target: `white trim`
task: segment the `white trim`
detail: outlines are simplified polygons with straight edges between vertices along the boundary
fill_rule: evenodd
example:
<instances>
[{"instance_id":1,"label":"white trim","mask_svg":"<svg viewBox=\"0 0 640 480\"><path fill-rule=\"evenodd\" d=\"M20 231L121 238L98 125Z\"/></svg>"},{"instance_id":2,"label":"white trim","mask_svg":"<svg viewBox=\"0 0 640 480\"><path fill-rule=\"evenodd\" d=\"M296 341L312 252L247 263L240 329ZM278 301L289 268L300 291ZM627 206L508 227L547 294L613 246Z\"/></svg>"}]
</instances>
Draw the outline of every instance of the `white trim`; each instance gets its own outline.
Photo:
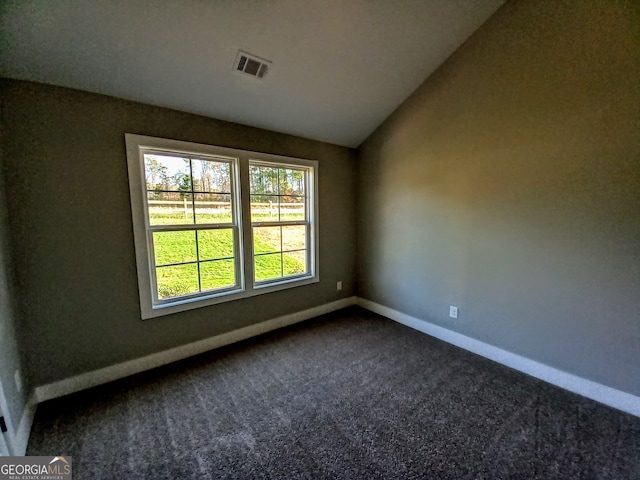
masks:
<instances>
[{"instance_id":1,"label":"white trim","mask_svg":"<svg viewBox=\"0 0 640 480\"><path fill-rule=\"evenodd\" d=\"M12 451L10 450L4 433L0 435L0 457L13 455Z\"/></svg>"},{"instance_id":2,"label":"white trim","mask_svg":"<svg viewBox=\"0 0 640 480\"><path fill-rule=\"evenodd\" d=\"M24 456L26 452L27 446L32 424L37 406L35 392L33 392L25 404L20 422L16 429L13 429L15 425L12 420L6 404L4 406L3 411L6 421L8 429L4 437L8 448L11 455L16 456Z\"/></svg>"},{"instance_id":3,"label":"white trim","mask_svg":"<svg viewBox=\"0 0 640 480\"><path fill-rule=\"evenodd\" d=\"M356 303L356 297L349 297L302 311L279 317L185 345L81 374L55 382L37 387L35 391L37 402L42 402L86 389L180 360L217 348L240 341L350 306Z\"/></svg>"},{"instance_id":4,"label":"white trim","mask_svg":"<svg viewBox=\"0 0 640 480\"><path fill-rule=\"evenodd\" d=\"M591 381L530 359L483 342L392 309L363 298L357 297L356 301L357 305L419 331L527 374L572 392L633 415L640 417L640 397Z\"/></svg>"},{"instance_id":5,"label":"white trim","mask_svg":"<svg viewBox=\"0 0 640 480\"><path fill-rule=\"evenodd\" d=\"M0 432L0 435L4 441L8 450L10 455L16 455L15 451L14 442L14 425L10 410L4 392L2 381L0 379L0 415L4 416L5 423L7 427L7 431L4 433Z\"/></svg>"},{"instance_id":6,"label":"white trim","mask_svg":"<svg viewBox=\"0 0 640 480\"><path fill-rule=\"evenodd\" d=\"M20 456L25 456L32 425L37 407L38 403L36 399L36 394L34 390L28 400L24 408L23 414L14 439L14 443L15 455Z\"/></svg>"}]
</instances>

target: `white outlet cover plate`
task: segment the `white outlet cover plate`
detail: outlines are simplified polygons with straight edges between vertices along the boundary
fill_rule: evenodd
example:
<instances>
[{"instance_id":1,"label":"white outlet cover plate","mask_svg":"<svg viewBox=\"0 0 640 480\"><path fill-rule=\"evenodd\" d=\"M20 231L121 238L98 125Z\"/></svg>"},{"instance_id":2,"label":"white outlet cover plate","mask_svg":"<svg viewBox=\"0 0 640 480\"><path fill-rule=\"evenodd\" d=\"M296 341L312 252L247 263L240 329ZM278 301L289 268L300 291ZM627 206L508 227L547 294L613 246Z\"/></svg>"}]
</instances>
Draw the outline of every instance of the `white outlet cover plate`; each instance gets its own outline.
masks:
<instances>
[{"instance_id":1,"label":"white outlet cover plate","mask_svg":"<svg viewBox=\"0 0 640 480\"><path fill-rule=\"evenodd\" d=\"M449 314L450 318L458 319L458 307L454 306L450 306Z\"/></svg>"}]
</instances>

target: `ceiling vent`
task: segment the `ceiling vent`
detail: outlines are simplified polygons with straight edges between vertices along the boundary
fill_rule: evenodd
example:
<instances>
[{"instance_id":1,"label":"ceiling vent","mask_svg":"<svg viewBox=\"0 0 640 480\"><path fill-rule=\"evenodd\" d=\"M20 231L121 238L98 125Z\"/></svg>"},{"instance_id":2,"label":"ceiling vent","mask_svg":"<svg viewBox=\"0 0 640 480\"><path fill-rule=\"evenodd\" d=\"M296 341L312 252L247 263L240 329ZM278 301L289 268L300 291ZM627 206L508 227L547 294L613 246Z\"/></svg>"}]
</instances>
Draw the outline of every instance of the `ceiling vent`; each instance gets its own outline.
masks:
<instances>
[{"instance_id":1,"label":"ceiling vent","mask_svg":"<svg viewBox=\"0 0 640 480\"><path fill-rule=\"evenodd\" d=\"M263 59L254 55L239 50L234 66L235 71L254 77L261 79L267 74L271 61Z\"/></svg>"}]
</instances>

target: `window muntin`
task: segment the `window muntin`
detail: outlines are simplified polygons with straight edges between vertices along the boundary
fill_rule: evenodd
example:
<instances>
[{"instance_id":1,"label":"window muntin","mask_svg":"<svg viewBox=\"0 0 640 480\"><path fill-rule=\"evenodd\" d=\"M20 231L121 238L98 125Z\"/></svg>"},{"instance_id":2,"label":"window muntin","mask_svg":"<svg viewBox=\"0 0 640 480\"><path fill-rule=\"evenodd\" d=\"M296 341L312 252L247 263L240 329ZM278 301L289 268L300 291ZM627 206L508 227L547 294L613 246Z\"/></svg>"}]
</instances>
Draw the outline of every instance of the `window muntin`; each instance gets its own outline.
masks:
<instances>
[{"instance_id":1,"label":"window muntin","mask_svg":"<svg viewBox=\"0 0 640 480\"><path fill-rule=\"evenodd\" d=\"M311 216L307 207L309 203L309 186L311 167L293 166L257 161L250 161L250 187L253 255L254 278L256 285L264 285L283 280L310 275L309 250L312 244L309 240L311 231Z\"/></svg>"},{"instance_id":2,"label":"window muntin","mask_svg":"<svg viewBox=\"0 0 640 480\"><path fill-rule=\"evenodd\" d=\"M146 319L203 306L318 282L318 255L317 176L318 162L227 148L131 134L125 134L128 164L139 293L142 318ZM261 176L254 173L254 181L263 181L263 187L255 190L252 199L251 167L267 168Z\"/></svg>"}]
</instances>

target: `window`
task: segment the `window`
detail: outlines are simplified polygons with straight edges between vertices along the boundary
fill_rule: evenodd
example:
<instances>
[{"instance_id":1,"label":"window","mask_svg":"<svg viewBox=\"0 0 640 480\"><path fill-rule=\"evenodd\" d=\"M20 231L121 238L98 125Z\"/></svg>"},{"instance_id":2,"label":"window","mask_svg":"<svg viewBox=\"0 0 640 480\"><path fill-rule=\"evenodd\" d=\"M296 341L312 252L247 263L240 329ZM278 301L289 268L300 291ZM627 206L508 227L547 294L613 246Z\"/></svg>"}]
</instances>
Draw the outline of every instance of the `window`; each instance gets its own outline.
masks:
<instances>
[{"instance_id":1,"label":"window","mask_svg":"<svg viewBox=\"0 0 640 480\"><path fill-rule=\"evenodd\" d=\"M318 281L317 242L318 233L316 191L317 162L226 148L130 134L126 134L127 153L141 309L143 319Z\"/></svg>"},{"instance_id":2,"label":"window","mask_svg":"<svg viewBox=\"0 0 640 480\"><path fill-rule=\"evenodd\" d=\"M308 245L307 239L310 235L312 226L307 206L307 190L311 169L294 166L286 166L255 161L250 161L250 181L254 279L257 285L267 284L276 280L306 275L310 272Z\"/></svg>"}]
</instances>

